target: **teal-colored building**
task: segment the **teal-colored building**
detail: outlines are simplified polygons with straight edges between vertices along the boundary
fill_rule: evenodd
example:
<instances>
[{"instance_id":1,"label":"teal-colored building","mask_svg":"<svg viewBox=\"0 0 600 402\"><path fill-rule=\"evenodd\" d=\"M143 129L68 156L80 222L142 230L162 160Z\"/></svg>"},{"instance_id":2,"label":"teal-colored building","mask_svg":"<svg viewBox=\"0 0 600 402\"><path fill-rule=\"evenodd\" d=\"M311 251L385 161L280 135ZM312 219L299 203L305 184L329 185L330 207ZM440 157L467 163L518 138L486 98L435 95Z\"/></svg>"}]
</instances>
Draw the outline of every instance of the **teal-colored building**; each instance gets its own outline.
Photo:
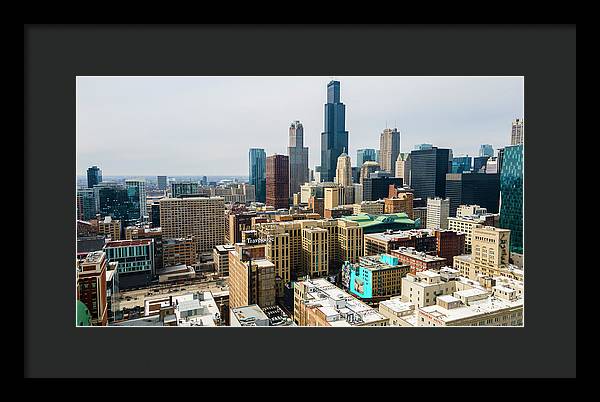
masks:
<instances>
[{"instance_id":1,"label":"teal-colored building","mask_svg":"<svg viewBox=\"0 0 600 402\"><path fill-rule=\"evenodd\" d=\"M417 225L415 221L410 219L406 213L401 213L377 215L364 214L351 215L340 218L341 219L358 223L363 229L363 233L366 234L383 232L387 230L408 230L417 228Z\"/></svg>"},{"instance_id":2,"label":"teal-colored building","mask_svg":"<svg viewBox=\"0 0 600 402\"><path fill-rule=\"evenodd\" d=\"M510 251L521 254L523 253L523 174L524 170L523 159L523 144L504 147L502 159L502 166L500 174L500 194L501 202L499 227L511 230L510 239Z\"/></svg>"}]
</instances>

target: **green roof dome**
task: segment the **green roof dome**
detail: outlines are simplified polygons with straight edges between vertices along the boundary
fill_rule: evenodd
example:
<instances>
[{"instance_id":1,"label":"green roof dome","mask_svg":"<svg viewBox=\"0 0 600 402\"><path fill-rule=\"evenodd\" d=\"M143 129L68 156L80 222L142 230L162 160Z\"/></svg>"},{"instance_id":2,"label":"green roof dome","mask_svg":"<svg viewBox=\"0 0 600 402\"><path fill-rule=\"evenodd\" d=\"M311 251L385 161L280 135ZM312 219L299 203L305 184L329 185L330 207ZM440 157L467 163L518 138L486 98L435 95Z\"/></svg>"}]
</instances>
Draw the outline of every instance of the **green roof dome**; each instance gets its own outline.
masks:
<instances>
[{"instance_id":1,"label":"green roof dome","mask_svg":"<svg viewBox=\"0 0 600 402\"><path fill-rule=\"evenodd\" d=\"M79 300L77 300L76 325L79 326L91 326L91 315L89 311L89 310L85 304Z\"/></svg>"}]
</instances>

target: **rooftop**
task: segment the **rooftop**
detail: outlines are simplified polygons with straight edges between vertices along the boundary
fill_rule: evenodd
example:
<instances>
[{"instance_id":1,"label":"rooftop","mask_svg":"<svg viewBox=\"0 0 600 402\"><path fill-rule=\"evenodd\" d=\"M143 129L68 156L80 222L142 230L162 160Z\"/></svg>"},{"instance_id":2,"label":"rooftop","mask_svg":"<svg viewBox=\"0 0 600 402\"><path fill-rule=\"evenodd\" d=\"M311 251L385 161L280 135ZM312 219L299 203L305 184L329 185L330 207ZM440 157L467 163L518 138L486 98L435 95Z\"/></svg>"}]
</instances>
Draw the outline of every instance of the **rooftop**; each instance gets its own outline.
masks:
<instances>
[{"instance_id":1,"label":"rooftop","mask_svg":"<svg viewBox=\"0 0 600 402\"><path fill-rule=\"evenodd\" d=\"M105 244L105 247L111 248L114 247L127 247L134 246L149 245L154 241L151 239L139 239L135 240L118 240L110 241Z\"/></svg>"},{"instance_id":2,"label":"rooftop","mask_svg":"<svg viewBox=\"0 0 600 402\"><path fill-rule=\"evenodd\" d=\"M436 262L443 261L446 259L444 258L433 255L426 254L425 252L420 252L416 250L412 247L401 247L398 249L390 251L395 254L395 253L410 257L425 262Z\"/></svg>"},{"instance_id":3,"label":"rooftop","mask_svg":"<svg viewBox=\"0 0 600 402\"><path fill-rule=\"evenodd\" d=\"M360 227L367 227L376 226L384 224L388 224L393 223L397 224L414 225L415 221L409 219L407 214L405 213L386 214L380 215L372 215L363 213L359 214L351 215L340 218L342 220L354 222L358 223Z\"/></svg>"},{"instance_id":4,"label":"rooftop","mask_svg":"<svg viewBox=\"0 0 600 402\"><path fill-rule=\"evenodd\" d=\"M307 306L314 306L315 308L330 307L320 311L322 311L331 317L332 312L331 307L335 310L338 315L335 320L329 321L330 325L337 327L346 327L366 324L387 319L383 315L376 310L342 290L323 278L317 278L299 282L309 287L304 302Z\"/></svg>"},{"instance_id":5,"label":"rooftop","mask_svg":"<svg viewBox=\"0 0 600 402\"><path fill-rule=\"evenodd\" d=\"M235 250L235 246L233 245L225 244L227 245L216 245L215 248L218 252L223 253L227 253L228 251Z\"/></svg>"},{"instance_id":6,"label":"rooftop","mask_svg":"<svg viewBox=\"0 0 600 402\"><path fill-rule=\"evenodd\" d=\"M419 310L432 315L436 318L446 323L450 323L454 321L467 319L476 317L506 309L523 307L523 300L522 298L512 301L505 300L493 296L467 306L463 306L451 309L447 309L439 305L435 305L419 308Z\"/></svg>"}]
</instances>

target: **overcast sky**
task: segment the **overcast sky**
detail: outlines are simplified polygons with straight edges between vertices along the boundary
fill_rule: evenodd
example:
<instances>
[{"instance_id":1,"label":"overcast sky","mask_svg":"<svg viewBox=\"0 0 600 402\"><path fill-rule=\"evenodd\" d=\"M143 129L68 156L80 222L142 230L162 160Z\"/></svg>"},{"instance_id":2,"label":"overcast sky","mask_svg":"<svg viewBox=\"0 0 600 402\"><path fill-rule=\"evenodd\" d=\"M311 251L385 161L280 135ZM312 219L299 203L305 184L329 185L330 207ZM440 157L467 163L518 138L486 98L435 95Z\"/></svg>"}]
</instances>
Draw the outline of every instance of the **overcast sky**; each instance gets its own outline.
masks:
<instances>
[{"instance_id":1,"label":"overcast sky","mask_svg":"<svg viewBox=\"0 0 600 402\"><path fill-rule=\"evenodd\" d=\"M287 153L289 124L298 119L304 125L305 146L309 146L309 163L311 168L320 164L320 139L323 126L326 85L333 77L77 77L77 173L83 175L89 166L98 165L105 175L248 175L248 148L264 148L268 154ZM477 156L480 144L489 143L496 149L510 144L511 119L524 117L523 77L336 77L341 83L341 100L346 106L346 128L349 133L349 153L355 166L357 148L379 148L379 135L385 127L397 127L401 134L401 152L410 152L415 144L428 143L453 149L454 156Z\"/></svg>"}]
</instances>

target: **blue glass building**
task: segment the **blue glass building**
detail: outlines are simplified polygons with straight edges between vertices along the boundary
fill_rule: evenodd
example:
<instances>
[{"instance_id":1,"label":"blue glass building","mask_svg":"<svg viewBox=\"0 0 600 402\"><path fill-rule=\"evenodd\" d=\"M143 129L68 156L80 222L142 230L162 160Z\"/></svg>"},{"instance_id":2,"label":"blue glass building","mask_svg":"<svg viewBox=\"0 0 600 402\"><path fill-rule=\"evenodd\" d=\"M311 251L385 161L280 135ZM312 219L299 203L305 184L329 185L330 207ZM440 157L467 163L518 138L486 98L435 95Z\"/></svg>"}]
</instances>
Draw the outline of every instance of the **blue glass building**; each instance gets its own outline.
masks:
<instances>
[{"instance_id":1,"label":"blue glass building","mask_svg":"<svg viewBox=\"0 0 600 402\"><path fill-rule=\"evenodd\" d=\"M340 100L340 81L331 81L327 86L327 102L324 107L324 131L321 135L321 168L320 177L321 181L330 182L334 181L337 164L337 158L348 149L348 133L345 129L345 106Z\"/></svg>"},{"instance_id":2,"label":"blue glass building","mask_svg":"<svg viewBox=\"0 0 600 402\"><path fill-rule=\"evenodd\" d=\"M254 185L255 187L255 197L257 202L266 203L266 153L264 149L258 148L251 148L249 151L249 184Z\"/></svg>"},{"instance_id":3,"label":"blue glass building","mask_svg":"<svg viewBox=\"0 0 600 402\"><path fill-rule=\"evenodd\" d=\"M377 161L376 149L360 149L358 150L357 151L357 162L356 166L360 168L363 164L364 162L369 161Z\"/></svg>"},{"instance_id":4,"label":"blue glass building","mask_svg":"<svg viewBox=\"0 0 600 402\"><path fill-rule=\"evenodd\" d=\"M480 156L494 157L494 150L491 144L483 144L480 146L479 155Z\"/></svg>"},{"instance_id":5,"label":"blue glass building","mask_svg":"<svg viewBox=\"0 0 600 402\"><path fill-rule=\"evenodd\" d=\"M501 198L500 213L500 227L511 230L510 239L510 251L523 254L523 174L524 170L523 159L523 145L522 145L509 146L505 147L502 156L502 166L500 176L500 194Z\"/></svg>"},{"instance_id":6,"label":"blue glass building","mask_svg":"<svg viewBox=\"0 0 600 402\"><path fill-rule=\"evenodd\" d=\"M461 157L454 157L452 161L452 166L451 173L462 173L466 171L470 171L472 167L472 157L467 156Z\"/></svg>"},{"instance_id":7,"label":"blue glass building","mask_svg":"<svg viewBox=\"0 0 600 402\"><path fill-rule=\"evenodd\" d=\"M95 184L96 185L102 182L102 173L101 169L96 166L93 166L87 169L87 187L89 188L93 188Z\"/></svg>"}]
</instances>

